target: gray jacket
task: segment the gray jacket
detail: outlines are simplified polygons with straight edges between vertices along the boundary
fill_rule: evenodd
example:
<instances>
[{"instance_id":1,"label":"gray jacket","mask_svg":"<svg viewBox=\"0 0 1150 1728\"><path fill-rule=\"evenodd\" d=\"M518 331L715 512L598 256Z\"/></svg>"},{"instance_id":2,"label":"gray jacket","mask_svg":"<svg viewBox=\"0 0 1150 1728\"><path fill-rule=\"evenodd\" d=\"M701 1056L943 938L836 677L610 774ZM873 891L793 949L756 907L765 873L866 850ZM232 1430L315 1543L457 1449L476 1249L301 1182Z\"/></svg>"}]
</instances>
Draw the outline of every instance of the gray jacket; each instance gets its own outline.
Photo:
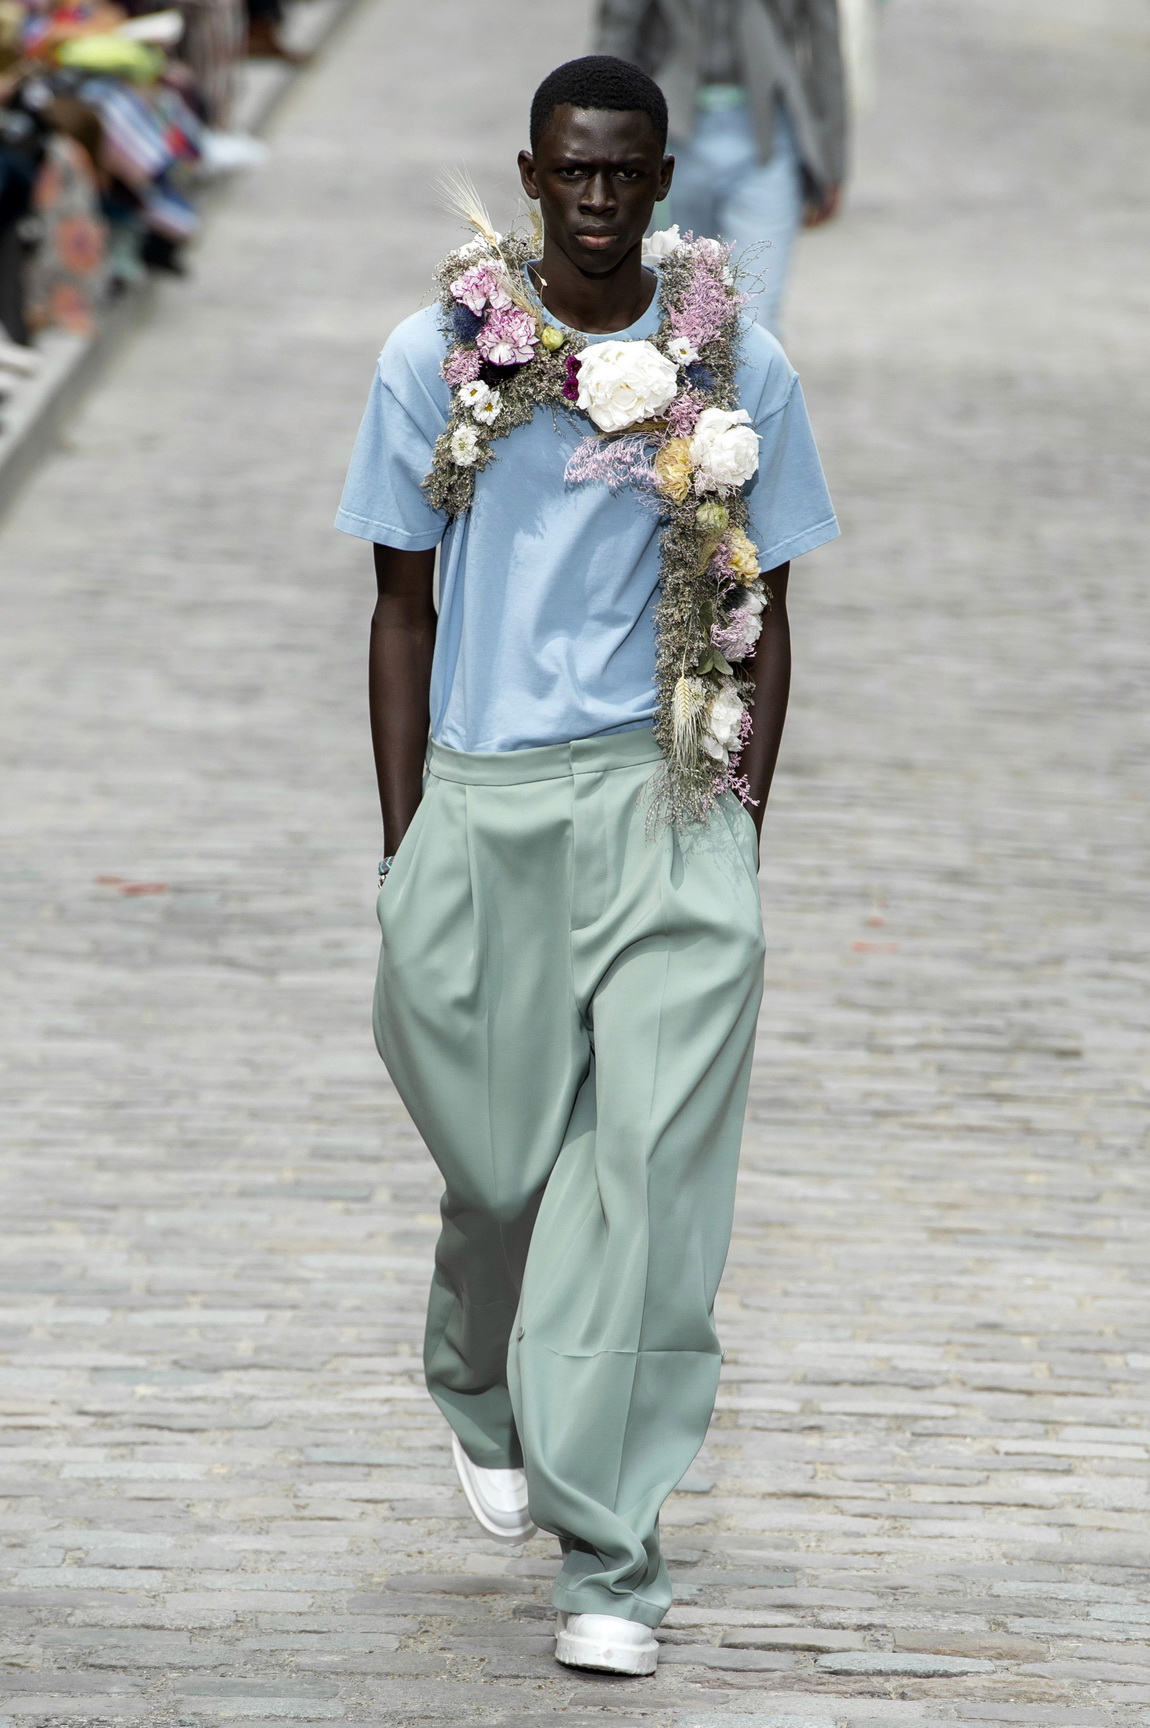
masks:
<instances>
[{"instance_id":1,"label":"gray jacket","mask_svg":"<svg viewBox=\"0 0 1150 1728\"><path fill-rule=\"evenodd\" d=\"M763 161L772 153L775 101L782 98L794 125L804 168L820 191L842 181L845 164L845 108L837 0L739 0L737 16L751 107ZM693 130L706 0L624 0L600 0L596 52L615 55L637 64L657 78L668 100L672 138L688 138Z\"/></svg>"}]
</instances>

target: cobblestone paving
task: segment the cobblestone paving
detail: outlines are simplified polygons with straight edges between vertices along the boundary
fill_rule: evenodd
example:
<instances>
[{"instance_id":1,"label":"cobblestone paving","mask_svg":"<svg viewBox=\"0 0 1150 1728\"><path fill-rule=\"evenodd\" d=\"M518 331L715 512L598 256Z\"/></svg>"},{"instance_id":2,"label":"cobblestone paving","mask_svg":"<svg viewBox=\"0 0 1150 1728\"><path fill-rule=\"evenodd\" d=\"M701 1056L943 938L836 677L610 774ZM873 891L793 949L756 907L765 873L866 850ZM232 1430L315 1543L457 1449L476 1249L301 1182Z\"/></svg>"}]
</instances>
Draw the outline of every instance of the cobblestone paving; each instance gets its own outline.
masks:
<instances>
[{"instance_id":1,"label":"cobblestone paving","mask_svg":"<svg viewBox=\"0 0 1150 1728\"><path fill-rule=\"evenodd\" d=\"M410 1723L699 1728L1143 1723L1150 1703L1147 1092L1145 594L1137 554L1145 492L1147 13L1139 0L892 0L884 19L882 108L867 123L849 216L805 245L790 325L847 533L796 576L797 706L767 849L768 983L735 1241L720 1306L729 1362L710 1441L665 1519L678 1590L654 1681L579 1678L549 1657L549 1538L510 1555L475 1536L416 1367L437 1185L369 1046L375 827L361 685L370 582L363 552L327 527L373 355L450 232L427 205L439 165L465 158L493 188L516 143L530 80L585 41L580 7L396 0L366 7L281 114L273 158L216 211L195 282L172 289L0 536L5 758L5 1248L0 1270L4 1725Z\"/></svg>"}]
</instances>

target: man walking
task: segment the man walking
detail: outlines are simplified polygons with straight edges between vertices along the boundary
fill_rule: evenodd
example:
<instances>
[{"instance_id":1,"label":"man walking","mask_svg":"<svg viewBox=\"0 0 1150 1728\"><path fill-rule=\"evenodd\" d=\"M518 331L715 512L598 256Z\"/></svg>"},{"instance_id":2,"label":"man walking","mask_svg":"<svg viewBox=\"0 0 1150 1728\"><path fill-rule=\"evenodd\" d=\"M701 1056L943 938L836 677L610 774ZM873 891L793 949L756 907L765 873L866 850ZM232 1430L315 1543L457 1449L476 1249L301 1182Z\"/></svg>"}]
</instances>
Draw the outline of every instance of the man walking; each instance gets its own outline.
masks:
<instances>
[{"instance_id":1,"label":"man walking","mask_svg":"<svg viewBox=\"0 0 1150 1728\"><path fill-rule=\"evenodd\" d=\"M672 180L664 96L644 72L615 58L589 57L558 68L536 92L520 181L543 215L530 236L500 236L472 196L463 197L477 236L440 267L438 304L402 322L381 354L337 523L373 545L379 595L372 630L369 697L386 847L378 905L382 942L374 1015L378 1048L446 1183L425 1338L426 1381L451 1430L455 1462L472 1511L490 1534L520 1542L540 1526L559 1537L557 1659L570 1665L638 1675L655 1670L655 1629L672 1600L658 1535L659 1511L706 1437L721 1361L711 1311L727 1248L764 952L756 868L758 834L783 728L790 672L785 601L789 561L837 534L796 375L770 335L744 318L724 247L663 237L644 254L644 235ZM432 605L436 547L442 600Z\"/></svg>"},{"instance_id":2,"label":"man walking","mask_svg":"<svg viewBox=\"0 0 1150 1728\"><path fill-rule=\"evenodd\" d=\"M635 62L657 78L667 97L676 170L671 213L682 229L735 242L736 256L747 254L748 268L763 281L756 316L776 333L791 250L800 226L818 224L837 214L845 169L845 106L837 0L600 0L597 49Z\"/></svg>"}]
</instances>

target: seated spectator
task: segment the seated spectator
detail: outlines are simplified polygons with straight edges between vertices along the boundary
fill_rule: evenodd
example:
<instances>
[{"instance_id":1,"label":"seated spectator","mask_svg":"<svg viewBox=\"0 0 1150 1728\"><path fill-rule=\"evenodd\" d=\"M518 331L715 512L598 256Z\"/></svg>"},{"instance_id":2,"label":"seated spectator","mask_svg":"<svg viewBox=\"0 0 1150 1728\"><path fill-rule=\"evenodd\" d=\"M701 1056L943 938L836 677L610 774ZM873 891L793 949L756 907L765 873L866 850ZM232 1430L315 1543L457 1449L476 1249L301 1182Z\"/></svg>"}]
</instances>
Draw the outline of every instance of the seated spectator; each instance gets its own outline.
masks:
<instances>
[{"instance_id":1,"label":"seated spectator","mask_svg":"<svg viewBox=\"0 0 1150 1728\"><path fill-rule=\"evenodd\" d=\"M50 131L31 204L39 224L38 241L26 271L24 281L26 321L31 332L51 326L85 336L93 335L109 282L109 233L101 202L102 130L97 111L74 97L60 96L44 112Z\"/></svg>"},{"instance_id":2,"label":"seated spectator","mask_svg":"<svg viewBox=\"0 0 1150 1728\"><path fill-rule=\"evenodd\" d=\"M245 34L244 0L177 0L160 10L156 0L0 0L0 325L17 348L34 332L52 326L90 335L107 294L143 280L149 269L183 273L185 247L199 226L192 195L197 176L231 171L259 159L263 146L229 131L236 93L236 69ZM252 49L291 60L301 58L278 46L281 0L251 0L255 19Z\"/></svg>"}]
</instances>

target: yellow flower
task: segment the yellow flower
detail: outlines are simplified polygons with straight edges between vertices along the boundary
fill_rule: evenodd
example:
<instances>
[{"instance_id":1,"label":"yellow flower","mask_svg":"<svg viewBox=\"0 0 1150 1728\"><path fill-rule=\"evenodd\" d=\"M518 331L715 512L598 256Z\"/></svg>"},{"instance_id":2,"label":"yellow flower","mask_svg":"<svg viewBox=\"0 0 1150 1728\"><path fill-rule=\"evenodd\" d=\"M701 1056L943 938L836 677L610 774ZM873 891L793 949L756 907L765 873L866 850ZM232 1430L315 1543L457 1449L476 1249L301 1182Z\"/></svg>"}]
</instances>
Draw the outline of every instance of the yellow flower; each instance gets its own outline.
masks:
<instances>
[{"instance_id":1,"label":"yellow flower","mask_svg":"<svg viewBox=\"0 0 1150 1728\"><path fill-rule=\"evenodd\" d=\"M690 489L692 469L689 452L689 442L684 438L672 438L657 452L654 465L658 485L661 491L676 503L682 502Z\"/></svg>"},{"instance_id":2,"label":"yellow flower","mask_svg":"<svg viewBox=\"0 0 1150 1728\"><path fill-rule=\"evenodd\" d=\"M543 347L550 352L555 352L563 346L566 339L565 333L552 325L544 324L541 331L540 340Z\"/></svg>"},{"instance_id":3,"label":"yellow flower","mask_svg":"<svg viewBox=\"0 0 1150 1728\"><path fill-rule=\"evenodd\" d=\"M695 519L698 526L707 534L723 535L729 524L729 512L726 506L715 499L706 499L696 510Z\"/></svg>"},{"instance_id":4,"label":"yellow flower","mask_svg":"<svg viewBox=\"0 0 1150 1728\"><path fill-rule=\"evenodd\" d=\"M756 580L759 576L758 549L742 529L737 527L730 530L726 538L726 544L736 573L742 582L748 584Z\"/></svg>"}]
</instances>

